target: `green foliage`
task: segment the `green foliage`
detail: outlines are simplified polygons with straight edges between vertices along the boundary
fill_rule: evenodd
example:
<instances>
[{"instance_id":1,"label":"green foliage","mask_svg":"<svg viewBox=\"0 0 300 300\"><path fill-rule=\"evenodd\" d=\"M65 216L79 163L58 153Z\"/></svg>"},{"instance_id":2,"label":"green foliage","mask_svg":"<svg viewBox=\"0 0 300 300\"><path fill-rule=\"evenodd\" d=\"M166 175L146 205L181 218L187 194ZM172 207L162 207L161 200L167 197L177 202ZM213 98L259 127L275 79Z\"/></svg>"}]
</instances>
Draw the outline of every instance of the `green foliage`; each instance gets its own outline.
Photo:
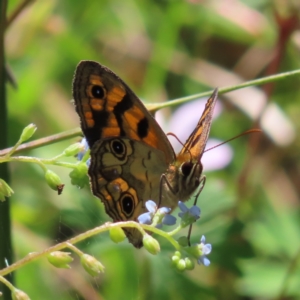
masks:
<instances>
[{"instance_id":1,"label":"green foliage","mask_svg":"<svg viewBox=\"0 0 300 300\"><path fill-rule=\"evenodd\" d=\"M74 70L80 60L96 60L109 67L128 83L139 96L149 102L161 102L202 92L217 86L224 87L264 76L300 68L299 53L299 32L285 25L295 17L295 23L299 25L297 1L236 1L234 6L231 1L164 1L112 0L101 1L43 0L29 4L6 30L6 52L7 62L16 78L18 90L7 84L10 145L14 145L24 127L31 122L38 126L35 136L44 137L80 126L71 99L71 86ZM272 132L278 133L285 128L274 114L270 133L243 137L230 143L234 153L233 161L225 169L205 173L208 179L200 196L201 218L193 228L192 242L199 243L202 233L213 247L209 267L198 266L186 273L177 272L170 266L174 248L155 235L161 246L161 252L153 256L144 249L137 250L126 242L115 245L106 233L81 242L78 247L101 261L105 267L105 273L92 280L80 267L78 260L71 270L55 269L41 259L16 271L17 287L34 299L90 299L94 298L113 299L257 299L296 299L300 297L299 282L300 216L299 211L300 135L296 135L284 146L273 139ZM82 189L76 188L69 180L70 169L50 166L65 185L62 195L57 195L45 182L43 170L34 164L10 163L12 181L9 186L15 191L10 200L13 225L13 239L16 261L31 252L41 251L54 244L109 221L100 200L92 196L85 177L77 178L84 171L80 167L73 169L74 180ZM300 132L299 75L264 87L248 88L239 91L237 102L233 92L220 97L224 105L221 115L212 123L211 136L225 140L250 128L259 126L249 112L251 108L258 109L258 102L265 100L275 103L295 132ZM80 138L73 139L35 149L23 154L44 158L54 157ZM12 13L20 1L12 0L9 4L8 16ZM264 99L248 96L262 90L266 93ZM164 111L166 123L172 114L172 108ZM241 103L244 98L250 108L242 108ZM277 39L280 33L285 32L286 39ZM75 163L74 157L67 157L66 162ZM275 48L283 51L274 58Z\"/></svg>"}]
</instances>

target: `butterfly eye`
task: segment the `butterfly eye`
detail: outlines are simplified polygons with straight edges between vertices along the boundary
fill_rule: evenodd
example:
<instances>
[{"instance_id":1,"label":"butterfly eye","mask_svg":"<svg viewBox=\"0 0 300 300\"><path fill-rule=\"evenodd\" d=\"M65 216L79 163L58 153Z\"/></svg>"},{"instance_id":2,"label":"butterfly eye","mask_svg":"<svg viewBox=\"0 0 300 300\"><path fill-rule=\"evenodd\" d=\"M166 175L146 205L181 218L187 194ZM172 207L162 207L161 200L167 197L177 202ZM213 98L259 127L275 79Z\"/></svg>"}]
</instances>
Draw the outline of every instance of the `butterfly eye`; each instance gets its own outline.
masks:
<instances>
[{"instance_id":1,"label":"butterfly eye","mask_svg":"<svg viewBox=\"0 0 300 300\"><path fill-rule=\"evenodd\" d=\"M128 218L131 215L134 209L134 203L133 196L129 194L124 194L121 199L121 206L122 210L126 215Z\"/></svg>"},{"instance_id":2,"label":"butterfly eye","mask_svg":"<svg viewBox=\"0 0 300 300\"><path fill-rule=\"evenodd\" d=\"M111 141L110 146L111 150L115 155L116 157L120 158L124 158L124 157L126 154L126 147L124 143L117 139L115 139Z\"/></svg>"},{"instance_id":3,"label":"butterfly eye","mask_svg":"<svg viewBox=\"0 0 300 300\"><path fill-rule=\"evenodd\" d=\"M103 88L104 87L102 87L98 85L94 85L91 90L92 96L95 98L99 99L103 99L105 94L105 92Z\"/></svg>"},{"instance_id":4,"label":"butterfly eye","mask_svg":"<svg viewBox=\"0 0 300 300\"><path fill-rule=\"evenodd\" d=\"M182 164L180 169L183 175L185 176L189 176L193 168L194 164L190 162L186 162Z\"/></svg>"}]
</instances>

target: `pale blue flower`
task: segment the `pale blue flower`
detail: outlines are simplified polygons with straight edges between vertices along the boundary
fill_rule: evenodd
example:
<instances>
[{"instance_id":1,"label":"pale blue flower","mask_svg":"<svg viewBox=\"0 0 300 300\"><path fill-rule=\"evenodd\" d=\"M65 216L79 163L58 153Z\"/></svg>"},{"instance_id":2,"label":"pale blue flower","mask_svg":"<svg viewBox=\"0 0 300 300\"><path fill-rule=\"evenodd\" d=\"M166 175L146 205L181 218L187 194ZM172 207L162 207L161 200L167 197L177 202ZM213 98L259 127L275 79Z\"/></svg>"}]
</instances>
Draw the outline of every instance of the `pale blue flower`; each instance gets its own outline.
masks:
<instances>
[{"instance_id":1,"label":"pale blue flower","mask_svg":"<svg viewBox=\"0 0 300 300\"><path fill-rule=\"evenodd\" d=\"M83 150L81 151L77 154L77 158L78 160L82 160L83 157L86 152L86 150L87 152L89 148L86 138L82 138L82 140L80 142L83 147Z\"/></svg>"},{"instance_id":2,"label":"pale blue flower","mask_svg":"<svg viewBox=\"0 0 300 300\"><path fill-rule=\"evenodd\" d=\"M212 249L212 245L210 244L205 244L205 237L203 234L200 241L200 244L198 246L199 249L202 253L201 257L200 255L197 261L199 265L200 264L203 264L205 266L209 266L210 264L210 260L205 256L209 254L211 254L210 253Z\"/></svg>"},{"instance_id":3,"label":"pale blue flower","mask_svg":"<svg viewBox=\"0 0 300 300\"><path fill-rule=\"evenodd\" d=\"M178 213L178 215L181 219L182 224L184 227L194 222L198 219L200 218L200 213L201 211L199 207L194 205L190 208L187 207L183 202L179 201L178 204L179 209L180 207L181 212Z\"/></svg>"},{"instance_id":4,"label":"pale blue flower","mask_svg":"<svg viewBox=\"0 0 300 300\"><path fill-rule=\"evenodd\" d=\"M161 218L161 223L157 224L156 227L159 228L163 225L161 224L170 225L174 225L176 222L176 218L173 216L168 214L171 212L171 209L166 207L159 208L158 210L157 205L153 200L149 200L145 203L146 209L147 207L148 212L141 214L138 218L138 222L142 224L148 224L148 225L152 224L153 217L157 214L163 215L162 220Z\"/></svg>"}]
</instances>

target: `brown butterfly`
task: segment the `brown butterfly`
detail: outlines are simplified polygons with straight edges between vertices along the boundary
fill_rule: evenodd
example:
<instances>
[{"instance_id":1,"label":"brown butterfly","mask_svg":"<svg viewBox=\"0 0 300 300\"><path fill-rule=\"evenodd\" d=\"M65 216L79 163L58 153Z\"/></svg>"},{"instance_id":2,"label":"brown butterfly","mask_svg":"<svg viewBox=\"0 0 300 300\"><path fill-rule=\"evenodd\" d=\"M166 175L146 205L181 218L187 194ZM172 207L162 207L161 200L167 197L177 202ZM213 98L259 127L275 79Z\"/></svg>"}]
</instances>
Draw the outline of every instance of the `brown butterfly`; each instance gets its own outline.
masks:
<instances>
[{"instance_id":1,"label":"brown butterfly","mask_svg":"<svg viewBox=\"0 0 300 300\"><path fill-rule=\"evenodd\" d=\"M76 69L73 84L73 97L75 101L75 107L81 121L81 128L91 150L91 161L88 173L93 194L104 203L106 212L115 221L137 220L138 216L146 211L145 202L151 199L161 206L175 208L179 200L184 201L188 200L198 188L201 182L202 167L201 160L208 137L211 125L213 111L217 97L217 90L215 90L207 102L203 113L196 127L183 146L181 151L176 155L166 135L141 101L121 79L109 69L93 61L81 61ZM142 237L138 230L126 227L125 232L130 242L139 249L142 245Z\"/></svg>"}]
</instances>

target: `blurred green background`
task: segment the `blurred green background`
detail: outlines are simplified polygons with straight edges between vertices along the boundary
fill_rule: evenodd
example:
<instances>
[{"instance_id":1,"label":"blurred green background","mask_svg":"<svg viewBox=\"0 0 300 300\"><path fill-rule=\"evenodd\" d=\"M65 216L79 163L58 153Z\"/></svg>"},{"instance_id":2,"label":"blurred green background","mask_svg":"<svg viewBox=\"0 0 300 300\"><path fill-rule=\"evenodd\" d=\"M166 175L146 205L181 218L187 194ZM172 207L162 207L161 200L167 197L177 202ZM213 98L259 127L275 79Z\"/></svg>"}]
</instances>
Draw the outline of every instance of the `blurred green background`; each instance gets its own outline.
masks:
<instances>
[{"instance_id":1,"label":"blurred green background","mask_svg":"<svg viewBox=\"0 0 300 300\"><path fill-rule=\"evenodd\" d=\"M7 28L5 42L7 63L15 76L18 88L7 85L9 128L9 144L13 146L26 124L35 123L38 127L35 138L43 137L80 126L78 117L71 102L71 84L75 68L80 60L95 60L107 66L124 79L141 98L151 102L165 101L220 87L237 84L252 79L300 68L299 1L238 0L209 1L147 0L104 0L100 1L44 0L30 1ZM211 136L224 140L251 128L263 127L265 133L249 135L230 142L234 154L232 162L224 169L208 172L206 186L200 197L202 216L193 229L193 241L197 243L203 233L213 248L210 267L198 266L191 272L178 273L169 266L173 249L165 242L161 240L162 250L158 256L149 255L144 249L134 249L127 241L117 246L104 234L81 243L79 247L100 260L106 266L106 272L94 280L87 275L76 259L71 270L54 269L45 259L29 264L16 272L16 285L33 299L300 299L300 270L299 266L300 230L299 198L300 190L300 166L299 162L300 140L298 133L300 125L300 89L299 76L264 86L247 88L220 96L224 110L212 125ZM80 190L71 185L67 169L53 167L66 184L63 194L59 196L46 185L41 168L33 164L10 163L11 185L15 192L10 201L11 205L13 242L16 261L31 252L40 251L50 246L110 220L106 214L100 201L92 196L88 188ZM73 139L22 153L26 155L48 158L55 156L71 143L79 139ZM7 3L9 17L23 1L12 0ZM267 115L263 124L257 118L267 111ZM173 107L165 111L165 116L172 115Z\"/></svg>"}]
</instances>

